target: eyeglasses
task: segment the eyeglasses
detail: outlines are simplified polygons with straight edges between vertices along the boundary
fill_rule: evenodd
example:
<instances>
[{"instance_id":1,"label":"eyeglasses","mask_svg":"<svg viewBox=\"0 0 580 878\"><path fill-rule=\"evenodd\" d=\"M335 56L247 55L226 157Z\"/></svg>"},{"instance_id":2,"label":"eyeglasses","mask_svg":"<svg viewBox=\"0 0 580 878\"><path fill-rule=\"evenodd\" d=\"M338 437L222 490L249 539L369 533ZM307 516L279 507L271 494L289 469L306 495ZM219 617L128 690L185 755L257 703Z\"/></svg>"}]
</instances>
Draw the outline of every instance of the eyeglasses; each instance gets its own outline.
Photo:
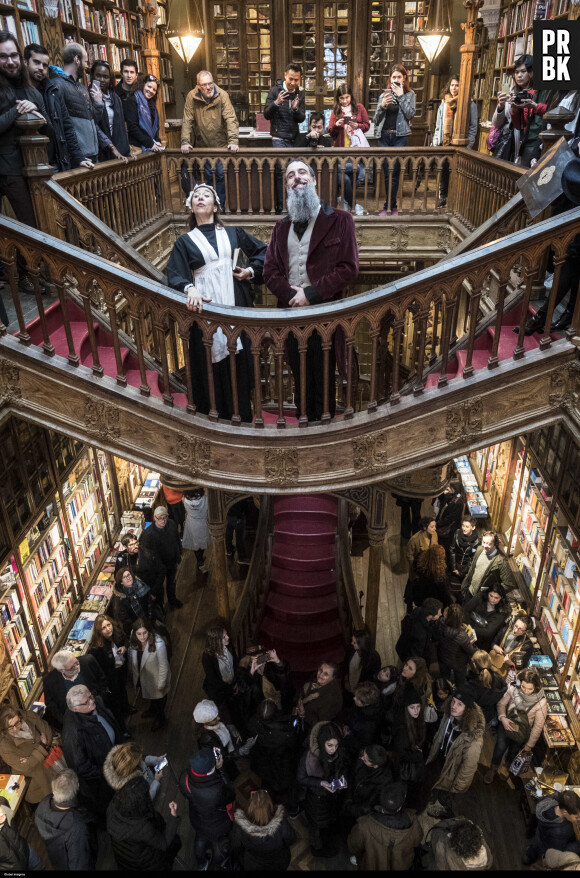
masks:
<instances>
[{"instance_id":1,"label":"eyeglasses","mask_svg":"<svg viewBox=\"0 0 580 878\"><path fill-rule=\"evenodd\" d=\"M17 728L22 725L22 720L18 717L15 722L9 723L7 727L9 731Z\"/></svg>"},{"instance_id":2,"label":"eyeglasses","mask_svg":"<svg viewBox=\"0 0 580 878\"><path fill-rule=\"evenodd\" d=\"M154 82L158 85L160 85L160 81L153 75L152 74L148 74L144 79L144 83Z\"/></svg>"},{"instance_id":3,"label":"eyeglasses","mask_svg":"<svg viewBox=\"0 0 580 878\"><path fill-rule=\"evenodd\" d=\"M89 696L85 701L81 702L77 702L77 708L78 706L82 707L87 706L92 702L94 703L95 698L91 695L89 695Z\"/></svg>"},{"instance_id":4,"label":"eyeglasses","mask_svg":"<svg viewBox=\"0 0 580 878\"><path fill-rule=\"evenodd\" d=\"M12 61L16 61L20 59L20 55L18 53L14 53L9 55L4 54L0 54L0 62L5 62L9 60Z\"/></svg>"}]
</instances>

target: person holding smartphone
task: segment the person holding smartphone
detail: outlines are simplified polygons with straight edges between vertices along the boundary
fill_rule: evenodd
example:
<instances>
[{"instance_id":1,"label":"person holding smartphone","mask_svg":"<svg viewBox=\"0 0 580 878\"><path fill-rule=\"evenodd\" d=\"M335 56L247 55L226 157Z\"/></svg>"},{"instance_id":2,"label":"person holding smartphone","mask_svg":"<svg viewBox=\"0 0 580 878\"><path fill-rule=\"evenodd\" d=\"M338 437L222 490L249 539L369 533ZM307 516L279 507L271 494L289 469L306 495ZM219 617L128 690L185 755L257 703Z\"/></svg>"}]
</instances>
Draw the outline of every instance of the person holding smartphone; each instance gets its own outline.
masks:
<instances>
[{"instance_id":1,"label":"person holding smartphone","mask_svg":"<svg viewBox=\"0 0 580 878\"><path fill-rule=\"evenodd\" d=\"M540 94L533 87L533 59L531 55L523 55L516 59L513 70L513 85L509 93L501 91L497 95L497 106L491 124L500 129L510 122L514 132L514 156L506 159L522 165L522 167L529 168L533 160L539 158L542 147L542 142L539 136L545 125L543 118L547 108L547 103L539 100Z\"/></svg>"},{"instance_id":2,"label":"person holding smartphone","mask_svg":"<svg viewBox=\"0 0 580 878\"><path fill-rule=\"evenodd\" d=\"M284 74L284 79L277 80L269 91L264 108L264 117L270 121L270 132L272 139L272 146L276 149L293 148L299 135L299 125L306 118L305 107L305 94L300 89L302 70L301 65L294 63L289 63L286 68ZM275 207L277 215L282 212L283 200L283 179L281 165L277 162L275 168Z\"/></svg>"},{"instance_id":3,"label":"person holding smartphone","mask_svg":"<svg viewBox=\"0 0 580 878\"><path fill-rule=\"evenodd\" d=\"M370 128L369 116L363 105L354 98L351 85L343 83L337 88L335 105L331 113L329 124L329 132L333 140L333 145L337 147L359 147L357 131L363 134ZM348 158L344 165L344 196L345 206L351 209L356 201L353 197L353 162ZM364 162L358 161L356 184L363 184L365 177ZM337 181L339 192L341 188L342 168L339 165ZM362 213L362 206L357 205L356 213Z\"/></svg>"},{"instance_id":4,"label":"person holding smartphone","mask_svg":"<svg viewBox=\"0 0 580 878\"><path fill-rule=\"evenodd\" d=\"M407 147L411 128L410 121L416 113L415 93L410 87L406 68L401 64L394 64L385 87L384 93L380 96L374 118L375 132L379 139L379 145L386 147ZM397 201L400 173L400 162L398 158L394 164L389 195L389 161L383 161L386 193L384 207L380 214L382 216L398 214Z\"/></svg>"}]
</instances>

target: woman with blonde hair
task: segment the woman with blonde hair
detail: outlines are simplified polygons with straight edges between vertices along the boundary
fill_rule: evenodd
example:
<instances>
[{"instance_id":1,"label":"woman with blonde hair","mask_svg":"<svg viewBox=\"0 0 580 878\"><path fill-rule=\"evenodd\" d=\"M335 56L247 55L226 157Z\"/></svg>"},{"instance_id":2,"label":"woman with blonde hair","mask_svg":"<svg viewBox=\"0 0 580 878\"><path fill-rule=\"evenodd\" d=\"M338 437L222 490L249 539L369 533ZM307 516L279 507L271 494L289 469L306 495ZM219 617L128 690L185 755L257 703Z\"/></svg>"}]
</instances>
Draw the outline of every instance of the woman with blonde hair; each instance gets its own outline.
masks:
<instances>
[{"instance_id":1,"label":"woman with blonde hair","mask_svg":"<svg viewBox=\"0 0 580 878\"><path fill-rule=\"evenodd\" d=\"M267 790L256 790L251 793L250 803L245 811L236 810L230 840L233 857L237 859L243 871L286 871L291 861L291 847L296 839L296 834L286 817L283 805L275 806Z\"/></svg>"},{"instance_id":2,"label":"woman with blonde hair","mask_svg":"<svg viewBox=\"0 0 580 878\"><path fill-rule=\"evenodd\" d=\"M23 775L30 780L25 796L27 803L36 804L51 793L51 772L43 765L52 741L53 733L50 725L33 712L10 706L4 706L0 713L0 756L15 775Z\"/></svg>"},{"instance_id":3,"label":"woman with blonde hair","mask_svg":"<svg viewBox=\"0 0 580 878\"><path fill-rule=\"evenodd\" d=\"M475 694L475 699L483 711L487 725L497 726L497 716L496 705L505 693L507 685L501 677L494 671L489 654L485 650L477 649L473 654L467 668L466 682Z\"/></svg>"},{"instance_id":4,"label":"woman with blonde hair","mask_svg":"<svg viewBox=\"0 0 580 878\"><path fill-rule=\"evenodd\" d=\"M128 780L134 777L142 776L148 784L150 799L154 801L160 787L160 780L164 769L155 772L155 766L161 763L166 754L159 756L152 755L144 756L141 747L134 741L128 741L122 744L114 746L106 757L103 769L103 773L108 784L115 790L119 789L126 784Z\"/></svg>"}]
</instances>

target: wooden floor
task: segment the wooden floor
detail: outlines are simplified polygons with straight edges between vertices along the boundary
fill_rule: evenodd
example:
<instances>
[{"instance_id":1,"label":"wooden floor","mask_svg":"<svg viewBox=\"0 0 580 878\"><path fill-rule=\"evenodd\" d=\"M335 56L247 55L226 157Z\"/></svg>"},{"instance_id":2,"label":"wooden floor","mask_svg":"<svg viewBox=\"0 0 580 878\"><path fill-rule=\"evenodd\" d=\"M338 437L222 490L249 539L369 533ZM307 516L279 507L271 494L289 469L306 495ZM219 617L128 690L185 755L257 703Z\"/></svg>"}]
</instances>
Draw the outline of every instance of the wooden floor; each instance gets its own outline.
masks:
<instances>
[{"instance_id":1,"label":"wooden floor","mask_svg":"<svg viewBox=\"0 0 580 878\"><path fill-rule=\"evenodd\" d=\"M158 755L168 752L171 770L165 769L156 806L161 813L167 814L169 801L176 800L182 820L180 831L183 846L175 866L175 871L195 869L193 854L193 832L188 819L187 804L177 791L177 776L186 765L193 746L192 714L195 704L203 697L201 659L206 625L216 614L215 595L207 585L207 578L198 573L194 553L185 552L179 573L177 594L184 604L183 609L170 611L169 619L174 645L172 664L172 688L168 704L168 723L164 729L155 733L150 732L150 721L145 721L137 714L129 720L129 728L146 753ZM521 869L520 858L526 846L523 819L519 806L519 794L498 781L486 787L477 775L470 792L458 798L457 811L479 822L492 849L495 869ZM394 648L403 609L402 595L407 576L404 548L399 541L399 510L393 501L381 572L381 594L377 646L384 664L397 663ZM333 870L346 871L355 869L349 862L344 839L339 856L329 860L313 859L309 851L306 823L302 815L293 823L299 838L293 849L292 871ZM355 541L353 563L357 586L364 591L369 550ZM234 607L242 587L242 577L247 569L230 562L230 605ZM243 805L256 781L243 766L238 783L238 798ZM100 869L115 869L114 861L107 845L98 857ZM426 832L435 821L426 817Z\"/></svg>"}]
</instances>

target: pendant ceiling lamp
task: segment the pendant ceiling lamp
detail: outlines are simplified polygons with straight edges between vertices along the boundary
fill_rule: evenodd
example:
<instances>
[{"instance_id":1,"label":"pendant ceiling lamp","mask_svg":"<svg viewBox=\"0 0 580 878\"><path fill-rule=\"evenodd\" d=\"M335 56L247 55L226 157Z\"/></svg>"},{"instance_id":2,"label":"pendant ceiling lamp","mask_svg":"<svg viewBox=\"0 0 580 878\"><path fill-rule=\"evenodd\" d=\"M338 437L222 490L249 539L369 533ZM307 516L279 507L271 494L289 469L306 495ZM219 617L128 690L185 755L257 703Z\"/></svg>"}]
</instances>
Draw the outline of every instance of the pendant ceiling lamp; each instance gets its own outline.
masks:
<instances>
[{"instance_id":1,"label":"pendant ceiling lamp","mask_svg":"<svg viewBox=\"0 0 580 878\"><path fill-rule=\"evenodd\" d=\"M426 29L415 32L419 43L429 62L433 62L440 54L447 44L451 35L451 27L448 0L432 0Z\"/></svg>"},{"instance_id":2,"label":"pendant ceiling lamp","mask_svg":"<svg viewBox=\"0 0 580 878\"><path fill-rule=\"evenodd\" d=\"M202 42L204 37L204 32L201 24L192 26L190 18L190 0L183 0L177 5L175 0L170 5L169 19L166 34L171 45L187 66ZM196 2L193 0L197 21L201 22Z\"/></svg>"}]
</instances>

